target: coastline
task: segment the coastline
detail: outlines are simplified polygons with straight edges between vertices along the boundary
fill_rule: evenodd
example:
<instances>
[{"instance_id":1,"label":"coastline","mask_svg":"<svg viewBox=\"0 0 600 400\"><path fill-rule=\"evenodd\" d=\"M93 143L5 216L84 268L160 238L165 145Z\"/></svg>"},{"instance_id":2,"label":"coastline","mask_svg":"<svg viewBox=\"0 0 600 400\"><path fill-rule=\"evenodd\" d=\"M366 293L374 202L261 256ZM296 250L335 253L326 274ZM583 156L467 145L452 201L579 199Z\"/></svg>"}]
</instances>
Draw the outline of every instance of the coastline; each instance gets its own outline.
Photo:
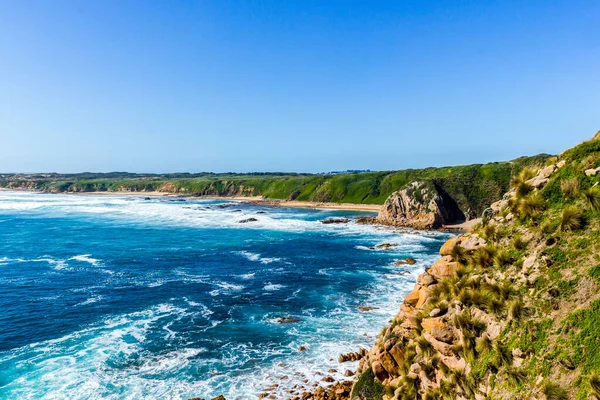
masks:
<instances>
[{"instance_id":1,"label":"coastline","mask_svg":"<svg viewBox=\"0 0 600 400\"><path fill-rule=\"evenodd\" d=\"M381 205L371 204L336 203L289 200L267 199L261 196L216 196L212 195L206 196L199 196L184 194L165 192L152 191L144 192L118 191L71 192L47 192L36 190L5 188L0 186L0 191L30 192L41 193L79 195L102 195L125 196L154 197L179 197L196 199L219 200L227 200L245 202L257 205L265 206L297 208L324 209L355 211L367 211L376 212L380 210Z\"/></svg>"}]
</instances>

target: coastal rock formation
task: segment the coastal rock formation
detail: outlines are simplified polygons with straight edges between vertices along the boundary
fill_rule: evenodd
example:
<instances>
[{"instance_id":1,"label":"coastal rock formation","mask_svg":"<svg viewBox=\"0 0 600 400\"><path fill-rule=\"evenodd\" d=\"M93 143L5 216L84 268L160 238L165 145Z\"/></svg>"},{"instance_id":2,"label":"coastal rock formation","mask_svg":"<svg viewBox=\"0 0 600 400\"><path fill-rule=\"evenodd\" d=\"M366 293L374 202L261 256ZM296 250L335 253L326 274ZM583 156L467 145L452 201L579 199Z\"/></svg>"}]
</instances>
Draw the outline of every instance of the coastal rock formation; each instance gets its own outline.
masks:
<instances>
[{"instance_id":1,"label":"coastal rock formation","mask_svg":"<svg viewBox=\"0 0 600 400\"><path fill-rule=\"evenodd\" d=\"M468 399L600 399L600 373L597 352L591 350L600 340L597 326L600 322L600 267L597 259L589 255L600 253L600 241L597 236L600 226L600 191L598 178L587 172L589 164L600 161L600 140L592 140L563 153L560 160L536 171L528 171L502 199L493 205L491 218L471 231L449 239L440 249L441 258L428 267L418 278L412 292L406 295L398 313L379 335L375 344L359 362L351 392L341 399L359 400ZM441 215L434 193L418 207L402 192L389 205L390 213L407 215L406 204L419 211L410 215L429 222ZM302 398L323 399L334 398L336 384ZM575 181L583 194L573 195L565 183Z\"/></svg>"},{"instance_id":2,"label":"coastal rock formation","mask_svg":"<svg viewBox=\"0 0 600 400\"><path fill-rule=\"evenodd\" d=\"M464 215L457 205L455 201L440 188L430 181L413 181L404 188L395 192L387 198L383 206L376 219L377 222L389 225L411 227L417 229L427 229L438 228L445 224L464 219Z\"/></svg>"}]
</instances>

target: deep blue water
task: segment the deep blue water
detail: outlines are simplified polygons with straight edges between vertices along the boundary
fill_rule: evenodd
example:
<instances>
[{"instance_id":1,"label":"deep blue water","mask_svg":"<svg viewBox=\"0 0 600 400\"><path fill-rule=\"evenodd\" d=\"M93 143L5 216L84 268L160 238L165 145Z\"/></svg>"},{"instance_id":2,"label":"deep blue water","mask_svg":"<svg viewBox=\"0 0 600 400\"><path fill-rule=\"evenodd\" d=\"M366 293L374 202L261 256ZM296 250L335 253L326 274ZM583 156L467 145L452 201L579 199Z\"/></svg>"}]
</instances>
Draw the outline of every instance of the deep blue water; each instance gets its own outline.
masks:
<instances>
[{"instance_id":1,"label":"deep blue water","mask_svg":"<svg viewBox=\"0 0 600 400\"><path fill-rule=\"evenodd\" d=\"M231 202L199 200L176 201L172 199L91 195L56 195L0 191L0 398L115 399L212 397L222 393L229 399L253 398L264 388L278 382L282 391L304 379L317 379L331 367L343 372L346 367L337 365L338 354L370 346L385 323L396 313L401 299L425 265L434 260L446 234L396 234L393 230L353 224L323 225L318 220L332 216L357 216L358 212L272 208ZM394 266L394 261L411 255L419 261L415 266ZM400 245L387 252L369 248L385 241ZM297 317L298 323L278 324L277 317ZM361 304L380 308L367 313L356 310ZM237 222L251 216L259 221L242 224ZM302 345L308 348L304 353L296 350Z\"/></svg>"}]
</instances>

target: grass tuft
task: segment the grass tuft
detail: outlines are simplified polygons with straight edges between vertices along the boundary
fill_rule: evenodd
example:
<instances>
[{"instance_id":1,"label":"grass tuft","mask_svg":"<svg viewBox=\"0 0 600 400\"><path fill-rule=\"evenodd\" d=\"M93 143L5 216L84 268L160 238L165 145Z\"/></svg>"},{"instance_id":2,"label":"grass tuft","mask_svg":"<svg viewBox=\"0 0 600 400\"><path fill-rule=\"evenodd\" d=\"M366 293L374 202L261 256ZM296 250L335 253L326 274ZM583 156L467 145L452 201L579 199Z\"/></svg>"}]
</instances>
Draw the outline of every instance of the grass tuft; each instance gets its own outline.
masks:
<instances>
[{"instance_id":1,"label":"grass tuft","mask_svg":"<svg viewBox=\"0 0 600 400\"><path fill-rule=\"evenodd\" d=\"M575 177L564 179L561 182L560 186L564 196L569 199L574 198L579 194L580 190L580 181Z\"/></svg>"},{"instance_id":2,"label":"grass tuft","mask_svg":"<svg viewBox=\"0 0 600 400\"><path fill-rule=\"evenodd\" d=\"M547 400L568 400L568 394L566 390L561 387L557 384L552 382L546 382L543 387L542 391L546 397Z\"/></svg>"},{"instance_id":3,"label":"grass tuft","mask_svg":"<svg viewBox=\"0 0 600 400\"><path fill-rule=\"evenodd\" d=\"M561 216L561 231L574 231L580 229L584 226L584 216L582 211L577 208L573 206L568 206L563 209Z\"/></svg>"},{"instance_id":4,"label":"grass tuft","mask_svg":"<svg viewBox=\"0 0 600 400\"><path fill-rule=\"evenodd\" d=\"M600 209L600 187L596 186L595 186L584 192L584 195L590 205L595 211L599 211Z\"/></svg>"}]
</instances>

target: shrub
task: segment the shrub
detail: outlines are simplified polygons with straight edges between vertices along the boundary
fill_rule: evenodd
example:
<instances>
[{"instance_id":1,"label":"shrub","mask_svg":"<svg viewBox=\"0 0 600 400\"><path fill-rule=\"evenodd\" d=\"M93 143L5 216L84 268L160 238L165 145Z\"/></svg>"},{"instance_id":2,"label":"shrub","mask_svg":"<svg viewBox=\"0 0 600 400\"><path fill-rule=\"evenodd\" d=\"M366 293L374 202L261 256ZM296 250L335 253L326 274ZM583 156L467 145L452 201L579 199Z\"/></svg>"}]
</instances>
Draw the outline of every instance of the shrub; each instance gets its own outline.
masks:
<instances>
[{"instance_id":1,"label":"shrub","mask_svg":"<svg viewBox=\"0 0 600 400\"><path fill-rule=\"evenodd\" d=\"M574 177L573 178L563 179L560 184L563 195L567 198L573 198L579 194L580 188L580 183L578 179Z\"/></svg>"},{"instance_id":2,"label":"shrub","mask_svg":"<svg viewBox=\"0 0 600 400\"><path fill-rule=\"evenodd\" d=\"M497 342L492 344L492 353L493 355L492 360L492 364L498 369L504 366L510 366L512 363L512 359L513 359L511 350L505 346Z\"/></svg>"},{"instance_id":3,"label":"shrub","mask_svg":"<svg viewBox=\"0 0 600 400\"><path fill-rule=\"evenodd\" d=\"M514 237L512 242L513 246L516 250L523 250L527 248L528 242L524 241L521 236L520 234L516 234Z\"/></svg>"},{"instance_id":4,"label":"shrub","mask_svg":"<svg viewBox=\"0 0 600 400\"><path fill-rule=\"evenodd\" d=\"M546 235L552 234L555 230L555 225L550 221L545 221L545 222L541 224L539 228L540 232Z\"/></svg>"},{"instance_id":5,"label":"shrub","mask_svg":"<svg viewBox=\"0 0 600 400\"><path fill-rule=\"evenodd\" d=\"M483 235L486 240L492 242L496 241L498 237L498 233L495 225L493 224L487 224L483 230Z\"/></svg>"},{"instance_id":6,"label":"shrub","mask_svg":"<svg viewBox=\"0 0 600 400\"><path fill-rule=\"evenodd\" d=\"M459 245L455 244L451 251L451 257L456 261L462 264L468 263L467 262L467 254L465 249Z\"/></svg>"},{"instance_id":7,"label":"shrub","mask_svg":"<svg viewBox=\"0 0 600 400\"><path fill-rule=\"evenodd\" d=\"M561 216L561 231L573 231L582 228L584 224L584 218L583 213L577 208L573 206L568 206L563 209Z\"/></svg>"},{"instance_id":8,"label":"shrub","mask_svg":"<svg viewBox=\"0 0 600 400\"><path fill-rule=\"evenodd\" d=\"M380 382L375 379L375 376L371 368L369 368L363 373L362 373L353 387L351 397L364 397L372 399L382 399L385 391L384 386Z\"/></svg>"},{"instance_id":9,"label":"shrub","mask_svg":"<svg viewBox=\"0 0 600 400\"><path fill-rule=\"evenodd\" d=\"M594 210L599 211L600 209L600 187L596 186L595 186L584 192L585 199L586 198L590 205Z\"/></svg>"},{"instance_id":10,"label":"shrub","mask_svg":"<svg viewBox=\"0 0 600 400\"><path fill-rule=\"evenodd\" d=\"M511 185L515 190L517 198L521 198L525 196L533 190L533 188L527 181L535 176L535 172L530 168L527 167L522 169L520 173L511 179Z\"/></svg>"},{"instance_id":11,"label":"shrub","mask_svg":"<svg viewBox=\"0 0 600 400\"><path fill-rule=\"evenodd\" d=\"M519 215L523 218L528 219L532 219L538 216L544 211L545 205L543 198L538 194L533 194L524 198L519 201L518 209Z\"/></svg>"},{"instance_id":12,"label":"shrub","mask_svg":"<svg viewBox=\"0 0 600 400\"><path fill-rule=\"evenodd\" d=\"M432 357L435 353L433 348L431 344L422 336L417 339L417 346L421 353L426 357Z\"/></svg>"},{"instance_id":13,"label":"shrub","mask_svg":"<svg viewBox=\"0 0 600 400\"><path fill-rule=\"evenodd\" d=\"M508 265L512 262L512 258L508 252L503 249L498 251L494 257L494 263L498 268L502 269Z\"/></svg>"},{"instance_id":14,"label":"shrub","mask_svg":"<svg viewBox=\"0 0 600 400\"><path fill-rule=\"evenodd\" d=\"M472 257L474 264L485 268L492 266L494 262L494 257L496 252L495 248L490 246L481 247L476 250Z\"/></svg>"},{"instance_id":15,"label":"shrub","mask_svg":"<svg viewBox=\"0 0 600 400\"><path fill-rule=\"evenodd\" d=\"M452 384L459 387L465 395L469 398L473 398L475 394L476 384L470 379L467 376L463 371L457 370L452 370L450 377Z\"/></svg>"},{"instance_id":16,"label":"shrub","mask_svg":"<svg viewBox=\"0 0 600 400\"><path fill-rule=\"evenodd\" d=\"M598 154L591 154L585 158L581 161L582 170L590 169L593 168L597 167L600 162L600 155Z\"/></svg>"},{"instance_id":17,"label":"shrub","mask_svg":"<svg viewBox=\"0 0 600 400\"><path fill-rule=\"evenodd\" d=\"M476 351L482 354L490 352L492 349L492 341L486 334L478 339L477 338Z\"/></svg>"},{"instance_id":18,"label":"shrub","mask_svg":"<svg viewBox=\"0 0 600 400\"><path fill-rule=\"evenodd\" d=\"M506 367L503 369L503 373L505 374L508 381L511 385L518 386L522 384L524 384L523 383L527 377L527 375L523 370L512 367Z\"/></svg>"},{"instance_id":19,"label":"shrub","mask_svg":"<svg viewBox=\"0 0 600 400\"><path fill-rule=\"evenodd\" d=\"M542 391L546 397L547 400L568 400L568 394L566 390L561 387L557 384L550 382L546 382L543 387Z\"/></svg>"},{"instance_id":20,"label":"shrub","mask_svg":"<svg viewBox=\"0 0 600 400\"><path fill-rule=\"evenodd\" d=\"M512 319L517 320L519 320L522 316L524 312L524 304L521 298L514 300L509 304L509 315Z\"/></svg>"},{"instance_id":21,"label":"shrub","mask_svg":"<svg viewBox=\"0 0 600 400\"><path fill-rule=\"evenodd\" d=\"M482 308L489 313L494 314L500 314L504 309L504 303L499 299L495 297L488 295L486 297L485 295L481 304Z\"/></svg>"}]
</instances>

